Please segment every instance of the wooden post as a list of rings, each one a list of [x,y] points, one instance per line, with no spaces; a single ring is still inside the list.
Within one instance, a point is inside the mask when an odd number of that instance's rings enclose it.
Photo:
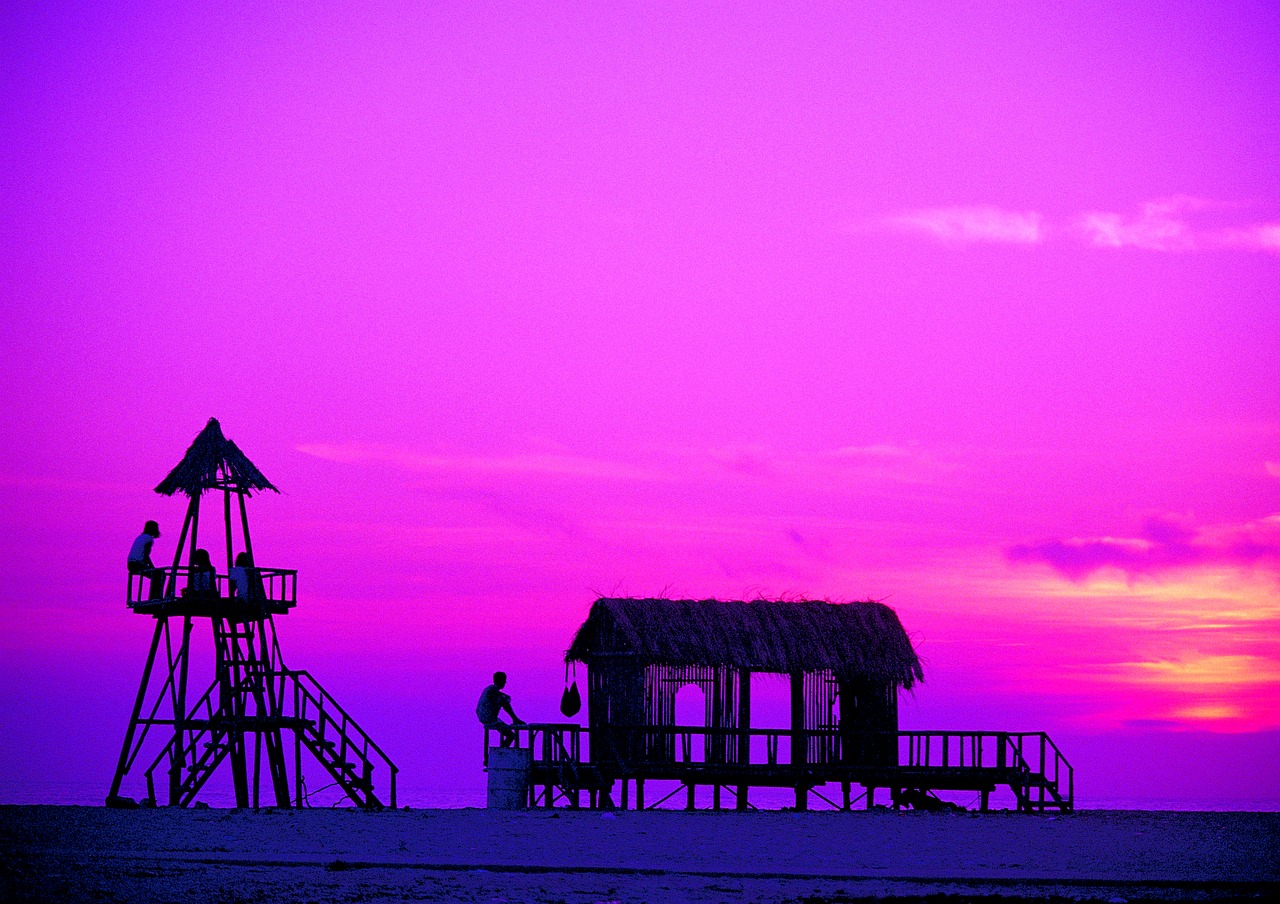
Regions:
[[[190,638],[192,627],[192,619],[188,616],[183,618],[183,634],[180,650],[179,677],[174,717],[175,757],[171,770],[170,783],[170,806],[177,805],[180,792],[181,774],[186,765],[185,737],[186,699]]]
[[[713,785],[713,802],[712,806],[713,810],[719,811],[721,808],[721,786],[718,782]]]
[[[687,810],[693,810],[696,808],[695,799],[695,791],[696,785],[691,781],[686,783],[687,791]]]
[[[301,740],[303,728],[297,727],[294,732],[295,746],[294,754],[295,778],[294,782],[295,790],[295,806],[300,809],[303,805],[302,764],[302,742]]]
[[[246,491],[240,489],[237,493],[241,518],[243,537],[246,552],[249,556],[251,565],[256,568],[257,562],[253,555],[247,515],[245,499]]]
[[[171,596],[177,593],[176,587],[177,569],[181,562],[181,556],[194,514],[198,509],[198,495],[191,498],[186,515],[185,515],[178,542],[175,548],[173,567],[167,579],[166,594]]]
[[[792,673],[791,681],[791,760],[796,782],[795,787],[796,809],[801,810],[807,809],[808,788],[805,782],[807,759],[807,733],[805,729],[804,673]]]
[[[739,673],[739,709],[738,764],[749,765],[750,759],[751,684],[751,669],[742,669]],[[746,810],[748,806],[748,784],[738,784],[737,789],[735,808],[739,810]]]
[[[981,793],[981,798],[980,811],[985,812],[989,810],[989,790],[985,789]]]
[[[621,787],[620,800],[621,804],[620,808],[624,811],[628,809],[629,803],[629,792],[630,780],[624,777],[622,780]]]
[[[252,807],[257,810],[260,805],[260,785],[262,758],[262,742],[263,738],[261,730],[254,733],[254,759],[252,793]]]
[[[134,737],[157,652],[164,624],[168,620],[157,617],[152,641],[144,668],[138,693],[126,733],[116,771],[108,796],[108,802],[117,797],[128,765]]]
[[[266,685],[265,699],[260,686],[257,693],[260,715],[265,703],[267,714],[274,720],[282,716],[284,707],[276,692],[272,652],[276,639],[272,617],[268,615],[259,625],[258,635],[260,664],[263,671],[262,678]],[[265,740],[268,760],[277,806],[281,808],[289,808],[288,783],[281,732],[277,722],[266,734]],[[272,645],[267,642],[267,626],[271,627]]]
[[[866,809],[871,810],[874,806],[874,798],[875,788],[868,785],[866,795]]]
[[[224,518],[226,537],[227,572],[229,573],[234,563],[234,557],[233,534],[230,497],[230,491],[229,486],[224,486]]]
[[[842,809],[847,810],[851,810],[851,783],[848,779],[841,782],[842,792]]]
[[[192,514],[191,535],[188,556],[188,565],[194,565],[194,553],[198,545],[199,505],[200,496],[196,496],[192,500],[193,513]]]
[[[644,778],[636,778],[636,811],[642,811],[645,809],[644,798]]]

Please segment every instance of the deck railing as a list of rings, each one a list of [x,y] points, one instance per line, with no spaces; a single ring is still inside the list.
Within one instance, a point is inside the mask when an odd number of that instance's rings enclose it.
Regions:
[[[197,590],[192,585],[192,575],[197,570],[187,565],[175,567],[160,567],[147,574],[128,574],[127,602],[130,607],[174,599],[195,600],[227,599],[231,591],[231,581],[227,574],[213,574],[213,590]],[[249,600],[288,608],[297,604],[297,569],[252,568],[247,570],[250,582]]]
[[[997,781],[1015,786],[1022,800],[1038,794],[1040,807],[1055,794],[1071,809],[1074,805],[1074,768],[1045,732],[955,731],[915,731],[847,733],[839,729],[719,728],[700,726],[610,726],[595,736],[596,749],[590,752],[593,764],[611,763],[623,776],[657,767],[763,767],[821,770],[828,768],[858,770],[913,769],[969,771],[988,770]],[[581,727],[571,723],[529,723],[513,726],[516,746],[532,750],[535,763],[581,763]],[[489,743],[501,740],[498,730],[485,729],[485,761],[487,766]],[[844,756],[843,744],[855,742],[857,749]],[[815,759],[814,750],[827,752]]]
[[[531,750],[534,759],[541,764],[555,765],[560,764],[576,766],[583,763],[581,739],[583,728],[575,723],[520,723],[506,727],[503,731],[485,726],[484,731],[483,761],[487,768],[491,743],[501,744],[503,732],[513,735],[513,747]]]

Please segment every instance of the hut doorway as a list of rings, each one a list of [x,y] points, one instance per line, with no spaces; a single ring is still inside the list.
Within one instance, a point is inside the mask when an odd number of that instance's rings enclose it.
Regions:
[[[697,683],[688,683],[678,689],[675,699],[675,725],[684,728],[702,728],[707,726],[707,704],[705,691]],[[677,736],[675,746],[675,755],[678,762],[705,762],[705,735],[701,733],[684,733]]]
[[[751,702],[750,727],[754,729],[790,730],[791,726],[791,686],[789,676],[775,673],[752,672],[750,676],[750,698]],[[753,763],[767,762],[768,753],[767,738],[761,735],[756,735],[750,739],[750,756]],[[790,762],[790,738],[785,736],[778,740],[778,755],[784,762]]]

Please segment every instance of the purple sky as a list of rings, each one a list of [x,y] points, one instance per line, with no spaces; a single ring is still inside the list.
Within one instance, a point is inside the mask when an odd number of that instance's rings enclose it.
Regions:
[[[526,719],[554,716],[563,651],[596,594],[882,598],[897,609],[926,662],[926,682],[903,706],[904,726],[1049,729],[1078,764],[1082,800],[1257,799],[1280,808],[1280,563],[1280,10],[1273,3],[899,4],[494,7],[365,3],[176,10],[169,4],[19,4],[0,13],[0,286],[2,290],[0,553],[14,566],[0,590],[0,714],[13,756],[0,796],[96,801],[104,794],[146,647],[148,624],[123,609],[123,555],[144,519],[161,520],[160,555],[171,554],[182,507],[150,492],[211,415],[285,493],[250,503],[260,565],[300,568],[300,608],[280,624],[289,664],[316,672],[401,762],[409,803],[483,786],[471,707],[488,671],[506,666]],[[1115,750],[1160,749],[1169,767],[1140,788],[1113,767]]]

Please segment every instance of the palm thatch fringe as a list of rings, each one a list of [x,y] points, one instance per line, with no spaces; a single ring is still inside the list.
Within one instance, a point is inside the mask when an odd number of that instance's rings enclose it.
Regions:
[[[204,490],[228,484],[243,491],[264,490],[279,491],[231,440],[225,439],[217,419],[211,418],[195,439],[180,462],[156,488],[155,492],[168,496],[180,491],[191,497],[199,496]],[[220,467],[228,477],[220,476]]]
[[[566,662],[589,662],[599,654],[634,653],[641,663],[686,666],[728,666],[762,672],[785,673],[832,671],[838,676],[869,678],[910,688],[924,677],[920,661],[895,611],[878,602],[834,603],[822,601],[743,601],[598,598],[566,654]]]

